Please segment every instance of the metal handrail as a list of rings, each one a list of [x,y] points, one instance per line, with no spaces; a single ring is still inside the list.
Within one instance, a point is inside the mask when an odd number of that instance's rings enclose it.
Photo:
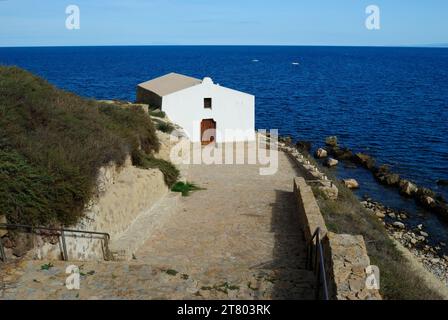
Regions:
[[[110,254],[108,245],[110,240],[110,234],[104,232],[88,231],[71,229],[61,228],[38,227],[29,225],[0,223],[0,229],[25,229],[29,231],[29,233],[34,233],[38,230],[45,231],[57,232],[57,235],[61,238],[63,255],[64,260],[68,262],[68,256],[65,238],[66,238],[65,232],[86,234],[102,236],[104,241],[103,254],[105,260],[109,260],[111,255]],[[2,242],[0,240],[0,257],[3,262],[6,262],[6,256]]]
[[[327,277],[324,258],[322,242],[320,238],[320,228],[317,228],[309,241],[307,257],[307,264],[308,268],[316,273],[316,300],[319,300],[321,287],[323,288],[323,300],[329,300],[329,294],[327,281]],[[313,260],[313,250],[314,252],[314,258]],[[314,266],[312,262],[314,259],[314,261]],[[315,245],[313,242],[315,239]]]

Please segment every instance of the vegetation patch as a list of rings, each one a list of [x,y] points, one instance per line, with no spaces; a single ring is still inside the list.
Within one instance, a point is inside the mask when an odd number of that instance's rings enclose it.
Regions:
[[[201,290],[214,291],[221,292],[227,294],[228,294],[229,289],[231,291],[235,291],[240,289],[240,287],[236,285],[232,285],[227,282],[225,282],[221,284],[216,284],[212,286],[205,286],[201,287]]]
[[[155,121],[157,130],[161,131],[162,132],[167,133],[169,134],[173,132],[175,128],[171,123],[156,119],[153,120]]]
[[[183,182],[178,182],[171,187],[171,191],[181,193],[183,197],[189,196],[190,193],[194,191],[204,190],[204,188],[201,188],[194,184],[195,183]]]
[[[169,274],[167,275],[175,276],[179,273],[178,271],[171,269],[167,269],[169,270],[165,270],[165,273]]]
[[[149,115],[155,117],[160,118],[164,118],[166,117],[166,113],[162,111],[158,110],[151,110],[150,112],[149,110]]]
[[[179,170],[170,162],[160,159],[158,159],[151,155],[146,154],[138,149],[137,151],[133,152],[132,157],[132,161],[135,166],[146,169],[159,169],[163,173],[165,182],[169,187],[173,186],[179,178],[180,174]]]
[[[41,270],[48,270],[52,268],[53,267],[55,266],[51,263],[46,263],[48,264],[41,265]]]
[[[138,150],[147,155],[157,152],[160,146],[152,120],[139,106],[121,107],[117,105],[82,98],[54,87],[44,80],[16,67],[0,67],[0,181],[0,212],[5,213],[9,222],[36,225],[71,225],[77,222],[82,215],[86,205],[95,191],[97,174],[100,167],[111,162],[121,165],[128,155]]]

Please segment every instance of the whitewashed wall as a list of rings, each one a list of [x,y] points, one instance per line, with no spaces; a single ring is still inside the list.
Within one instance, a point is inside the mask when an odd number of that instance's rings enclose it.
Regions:
[[[163,97],[162,105],[162,109],[173,122],[181,126],[188,135],[192,142],[201,142],[200,127],[202,119],[214,119],[217,123],[217,131],[216,142],[245,141],[251,141],[255,140],[255,96],[216,85],[209,78],[205,78],[203,83],[171,94]],[[204,109],[204,98],[212,98],[212,109]],[[239,131],[236,136],[229,134],[229,129],[232,131]]]

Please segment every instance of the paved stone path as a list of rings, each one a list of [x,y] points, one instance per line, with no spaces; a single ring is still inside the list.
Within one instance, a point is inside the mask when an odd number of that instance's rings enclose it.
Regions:
[[[205,299],[209,298],[226,299],[312,299],[314,280],[312,274],[304,268],[305,260],[305,247],[302,233],[295,214],[295,205],[292,192],[293,178],[297,173],[285,154],[279,152],[279,169],[276,175],[260,176],[257,165],[192,165],[188,170],[187,179],[205,189],[180,199],[177,211],[166,223],[155,231],[137,252],[134,260],[126,262],[75,263],[82,266],[81,291],[70,291],[65,288],[65,269],[69,262],[51,262],[54,266],[46,270],[40,270],[45,261],[26,261],[3,268],[0,280],[0,299],[46,299]]]

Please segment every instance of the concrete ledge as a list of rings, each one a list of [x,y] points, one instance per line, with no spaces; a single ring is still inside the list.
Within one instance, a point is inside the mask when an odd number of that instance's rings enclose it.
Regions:
[[[294,192],[297,203],[297,210],[306,241],[310,242],[312,236],[318,227],[320,230],[320,236],[322,240],[324,249],[324,254],[330,298],[340,300],[355,300],[382,299],[378,290],[366,288],[366,282],[367,276],[366,269],[370,264],[370,260],[368,255],[363,237],[359,235],[336,234],[328,231],[325,222],[311,188],[301,176],[294,178]]]

